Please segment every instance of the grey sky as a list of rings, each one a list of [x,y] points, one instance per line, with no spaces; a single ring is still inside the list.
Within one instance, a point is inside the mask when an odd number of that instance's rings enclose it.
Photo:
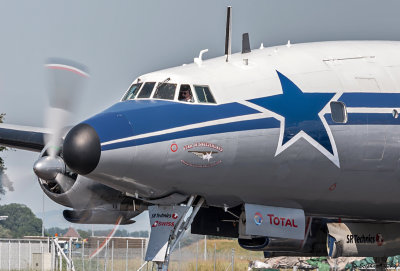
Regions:
[[[233,6],[233,53],[240,50],[242,32],[250,32],[251,48],[259,48],[261,41],[266,46],[285,44],[289,38],[292,43],[333,40],[400,40],[400,17],[398,13],[400,2],[395,0],[376,1],[366,0],[272,0],[240,0],[232,1],[201,0],[116,1],[98,0],[76,1],[33,1],[29,0],[13,1],[0,0],[0,112],[7,113],[6,121],[10,123],[37,126],[43,125],[43,115],[47,102],[46,81],[43,65],[48,57],[61,57],[80,62],[88,66],[91,76],[87,91],[82,94],[74,120],[79,121],[105,108],[118,100],[134,78],[144,73],[192,62],[201,49],[209,48],[209,52],[203,58],[208,58],[222,55],[224,48],[225,14],[227,4]],[[15,192],[8,193],[1,203],[16,201],[27,204],[37,213],[41,211],[41,193],[31,169],[37,155],[22,151],[16,151],[5,155],[9,176],[15,183]],[[45,207],[49,210],[63,209],[47,199]]]

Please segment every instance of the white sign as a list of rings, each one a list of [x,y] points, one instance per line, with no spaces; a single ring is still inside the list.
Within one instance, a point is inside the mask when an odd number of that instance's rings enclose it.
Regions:
[[[148,206],[151,230],[150,237],[146,254],[145,261],[164,262],[168,245],[168,241],[172,231],[181,219],[185,211],[189,207],[183,206]]]
[[[286,238],[303,240],[305,236],[305,217],[303,209],[298,209],[258,205],[250,204],[245,204],[246,222],[246,235],[253,235]]]

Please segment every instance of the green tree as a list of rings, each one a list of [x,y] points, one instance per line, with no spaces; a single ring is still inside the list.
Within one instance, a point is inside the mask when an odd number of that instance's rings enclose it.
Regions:
[[[0,194],[3,195],[5,194],[4,183],[6,180],[6,178],[4,174],[5,170],[6,169],[4,164],[4,160],[0,157]],[[1,115],[0,113],[0,123],[2,123],[5,115],[3,112]],[[0,146],[0,152],[4,151],[6,148],[2,146]]]
[[[57,227],[53,227],[45,230],[45,235],[48,236],[55,236],[56,233],[58,236],[62,236],[63,235],[68,231],[68,228],[61,228]]]
[[[136,232],[132,232],[128,235],[131,237],[145,237],[145,238],[149,237],[149,232],[147,231],[134,231]]]
[[[1,226],[0,227],[0,238],[12,238],[12,234],[10,230],[5,228]]]
[[[13,204],[4,205],[0,206],[0,214],[8,217],[6,220],[0,221],[0,226],[11,231],[13,238],[21,238],[25,236],[32,236],[41,235],[42,224],[42,220],[36,217],[33,213],[30,208],[22,204],[12,203]]]
[[[86,239],[90,237],[91,236],[88,231],[83,230],[79,229],[77,231],[81,237],[81,238]]]

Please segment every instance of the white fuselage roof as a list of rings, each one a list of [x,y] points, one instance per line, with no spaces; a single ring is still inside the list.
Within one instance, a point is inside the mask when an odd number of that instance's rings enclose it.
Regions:
[[[400,89],[400,69],[395,68],[400,66],[400,42],[392,41],[336,41],[334,42],[322,42],[286,45],[253,50],[251,53],[242,54],[238,53],[232,55],[227,63],[224,56],[202,61],[201,66],[194,63],[149,73],[139,77],[143,81],[153,81],[160,82],[170,77],[170,82],[185,84],[208,85],[219,104],[278,94],[281,93],[281,87],[276,71],[280,72],[291,79],[303,92],[360,91],[360,79],[375,79],[377,86],[370,82],[366,83],[367,89],[362,89],[368,91],[368,83],[372,91],[377,91],[376,87],[387,92]],[[248,59],[248,65],[246,65],[244,59]]]

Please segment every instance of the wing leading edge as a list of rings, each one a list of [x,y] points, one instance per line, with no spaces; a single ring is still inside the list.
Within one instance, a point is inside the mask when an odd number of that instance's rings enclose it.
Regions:
[[[44,128],[15,125],[1,123],[0,126],[0,145],[13,148],[26,150],[30,151],[39,152],[44,148],[45,144],[45,136],[51,134],[49,130]]]

